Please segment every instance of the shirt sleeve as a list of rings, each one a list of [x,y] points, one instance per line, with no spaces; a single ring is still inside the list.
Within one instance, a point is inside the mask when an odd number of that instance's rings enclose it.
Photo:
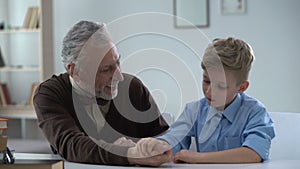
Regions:
[[[136,113],[136,115],[140,114],[141,116],[139,119],[141,124],[143,124],[138,127],[139,134],[141,138],[146,137],[151,137],[160,135],[165,132],[166,132],[169,127],[169,126],[163,117],[157,105],[147,87],[136,77],[131,77],[129,92],[130,99],[131,103],[138,112],[140,112],[141,113]],[[139,126],[138,122],[136,125]]]
[[[167,133],[162,136],[156,138],[169,142],[168,143],[173,147],[173,153],[177,152],[181,149],[188,149],[190,145],[191,141],[191,131],[197,118],[197,113],[199,110],[199,105],[195,103],[189,103],[191,104],[187,104],[183,112],[176,121],[170,127]]]
[[[267,160],[269,155],[270,145],[271,147],[271,141],[275,136],[274,128],[273,123],[267,111],[263,108],[263,109],[257,111],[256,110],[254,114],[248,118],[250,118],[245,130],[244,129],[243,135],[244,141],[242,146],[245,146],[250,148],[257,152],[261,157],[263,160]]]

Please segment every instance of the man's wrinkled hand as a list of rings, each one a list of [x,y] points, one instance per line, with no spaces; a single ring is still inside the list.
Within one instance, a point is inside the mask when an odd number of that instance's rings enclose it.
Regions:
[[[162,140],[160,140],[153,138],[143,138],[137,142],[137,151],[144,157],[149,157],[157,155],[162,154],[167,151],[168,151],[173,148],[166,142]]]
[[[115,145],[124,146],[128,147],[132,147],[136,146],[136,142],[135,144],[131,139],[128,139],[124,137],[121,137],[112,143]]]
[[[159,166],[163,164],[164,163],[171,162],[172,160],[172,149],[169,149],[160,154],[152,156],[146,155],[148,156],[143,155],[138,149],[136,145],[135,147],[133,147],[129,148],[127,153],[128,157],[129,164],[134,165],[138,165],[155,166]]]

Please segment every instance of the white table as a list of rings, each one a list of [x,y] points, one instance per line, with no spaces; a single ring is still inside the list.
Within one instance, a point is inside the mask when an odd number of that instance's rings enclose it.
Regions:
[[[157,168],[169,169],[167,168],[182,169],[300,169],[300,160],[284,160],[280,161],[270,161],[262,163],[244,164],[181,164],[167,163]],[[94,165],[81,164],[69,162],[65,162],[65,169],[117,169],[149,169],[149,167],[139,167],[119,166],[96,165]]]
[[[166,163],[161,166],[156,168],[161,168],[168,169],[166,168],[183,169],[300,169],[300,159],[298,160],[270,160],[263,163],[241,164],[182,164]],[[120,169],[149,169],[149,167],[144,167],[122,166],[118,166],[98,165],[84,164],[69,162],[66,161],[64,164],[65,164],[65,169]],[[61,159],[61,157],[57,155],[47,154],[39,154],[19,153],[15,153],[14,155],[16,159]]]

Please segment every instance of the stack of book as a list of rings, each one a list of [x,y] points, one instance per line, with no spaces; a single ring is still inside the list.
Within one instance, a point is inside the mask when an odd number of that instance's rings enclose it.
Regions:
[[[3,131],[8,129],[7,124],[8,119],[4,118],[0,118],[0,152],[2,152],[6,150],[7,145],[7,141],[8,137],[3,135]]]
[[[8,148],[7,145],[7,141],[8,137],[3,135],[3,131],[8,129],[7,123],[8,119],[4,118],[0,118],[0,169],[64,169],[64,162],[62,158],[54,157],[49,157],[51,156],[44,158],[45,154],[32,154],[30,158],[14,157],[14,156]],[[10,156],[10,162],[7,162],[7,160],[5,160],[7,156]],[[27,153],[22,153],[25,154]]]
[[[26,14],[23,24],[23,28],[28,29],[34,29],[39,28],[40,11],[40,8],[35,6],[31,6],[33,7],[29,7]]]

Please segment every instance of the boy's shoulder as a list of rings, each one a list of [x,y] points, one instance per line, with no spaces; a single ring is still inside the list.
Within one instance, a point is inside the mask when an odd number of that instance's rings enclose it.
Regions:
[[[207,104],[206,99],[204,98],[200,98],[202,99],[195,100],[187,103],[186,105],[191,106],[198,106],[202,105]]]
[[[205,98],[201,98],[201,99],[189,102],[186,104],[186,109],[193,110],[200,110],[204,107],[208,105],[208,104]]]
[[[253,97],[245,93],[241,93],[239,94],[241,97],[242,103],[241,105],[245,107],[252,108],[258,108],[265,109],[265,107],[263,103],[256,98]]]

